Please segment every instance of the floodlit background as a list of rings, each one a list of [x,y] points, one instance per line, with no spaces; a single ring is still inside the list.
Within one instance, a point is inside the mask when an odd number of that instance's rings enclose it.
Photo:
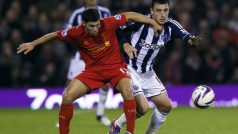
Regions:
[[[190,46],[179,40],[171,40],[165,47],[161,49],[160,53],[154,62],[154,69],[161,80],[167,88],[175,109],[171,113],[161,130],[161,134],[225,134],[236,134],[238,131],[236,124],[238,119],[238,15],[238,0],[170,0],[170,17],[179,21],[186,30],[195,35],[199,35],[202,39],[198,47]],[[60,41],[55,40],[37,48],[33,51],[26,55],[16,53],[16,49],[19,44],[32,41],[50,32],[56,31],[65,28],[73,11],[83,5],[83,0],[0,0],[0,119],[0,134],[42,134],[46,129],[48,134],[53,134],[58,132],[55,123],[57,122],[58,110],[61,100],[61,94],[64,89],[66,82],[66,76],[73,47],[74,46]],[[81,107],[75,110],[75,117],[72,122],[72,133],[93,134],[103,134],[107,133],[108,127],[103,126],[95,120],[95,110],[93,109],[97,104],[98,92],[96,91],[82,99],[78,101],[76,107]],[[108,7],[111,11],[112,15],[127,11],[133,11],[145,14],[149,13],[151,0],[98,0],[98,4]],[[208,85],[213,88],[216,94],[216,99],[212,108],[203,110],[189,107],[192,106],[190,98],[192,92],[195,87],[202,84]],[[109,101],[107,101],[107,108],[111,109],[105,111],[111,120],[119,116],[122,112],[120,108],[122,101],[119,94],[114,95],[110,89]],[[149,120],[152,110],[146,116],[138,120],[137,125],[136,134],[143,134]]]

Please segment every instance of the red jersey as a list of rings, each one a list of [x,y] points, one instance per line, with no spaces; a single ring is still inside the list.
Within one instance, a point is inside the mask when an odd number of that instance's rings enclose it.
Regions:
[[[85,30],[85,27],[82,25],[77,26],[72,28],[60,31],[57,34],[59,39],[66,41],[71,42],[77,45],[78,45],[80,53],[82,57],[86,64],[86,69],[89,68],[103,66],[105,67],[110,66],[121,66],[126,64],[123,59],[119,48],[119,43],[115,32],[118,27],[125,24],[126,22],[126,18],[125,14],[119,14],[121,15],[117,15],[113,16],[100,20],[101,25],[97,36],[92,36],[88,34]]]

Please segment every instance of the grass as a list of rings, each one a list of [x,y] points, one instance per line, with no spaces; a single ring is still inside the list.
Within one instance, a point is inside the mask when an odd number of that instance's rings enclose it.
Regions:
[[[173,110],[168,117],[164,125],[163,125],[158,133],[161,134],[238,134],[238,129],[237,125],[238,123],[238,108],[219,108],[199,109],[195,109],[187,107],[180,107]],[[50,110],[41,110],[33,111],[29,109],[0,109],[0,134],[57,134],[58,130],[55,126],[58,116],[58,109]],[[81,110],[77,109],[74,113],[75,114],[72,120],[71,125],[71,134],[107,134],[108,127],[103,126],[95,120],[95,110]],[[137,120],[136,125],[136,134],[144,134],[148,122],[153,111],[151,109],[145,116]],[[106,115],[111,119],[118,117],[122,113],[122,109],[118,109],[116,110],[106,110]]]

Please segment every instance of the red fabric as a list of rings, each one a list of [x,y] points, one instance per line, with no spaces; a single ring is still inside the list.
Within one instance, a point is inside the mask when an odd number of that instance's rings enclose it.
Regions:
[[[115,66],[113,65],[109,67],[106,67],[106,66],[95,68],[97,69],[87,69],[81,73],[77,76],[76,75],[76,79],[77,79],[81,81],[88,86],[91,90],[99,88],[103,86],[107,83],[109,83],[113,86],[115,87],[116,85],[121,79],[126,78],[130,78],[130,76],[127,71],[126,67]]]
[[[127,128],[126,130],[131,133],[134,134],[135,123],[136,115],[136,104],[134,100],[125,100],[124,103],[124,112],[126,116],[127,122]]]
[[[101,20],[101,25],[99,30],[99,34],[96,36],[91,36],[85,31],[85,27],[82,25],[68,29],[60,31],[57,34],[59,39],[74,43],[75,44],[79,46],[79,50],[83,60],[85,61],[86,65],[86,69],[88,68],[92,68],[100,66],[111,65],[125,64],[119,49],[119,45],[117,37],[115,32],[118,27],[125,24],[126,22],[126,18],[125,14],[121,14],[121,15],[112,16]]]
[[[73,105],[71,104],[62,104],[60,108],[59,119],[59,128],[60,134],[69,134],[69,132],[70,128],[69,130],[70,121],[73,115]]]

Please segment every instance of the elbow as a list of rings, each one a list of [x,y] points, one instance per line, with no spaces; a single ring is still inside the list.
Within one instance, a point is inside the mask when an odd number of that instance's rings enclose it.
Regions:
[[[126,19],[127,21],[132,19],[133,15],[133,13],[131,12],[126,12],[124,13],[126,17]]]

